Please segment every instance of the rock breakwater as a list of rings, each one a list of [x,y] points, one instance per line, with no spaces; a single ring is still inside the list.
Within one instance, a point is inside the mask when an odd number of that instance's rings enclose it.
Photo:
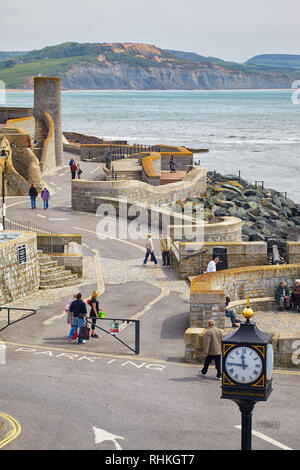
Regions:
[[[242,236],[244,241],[271,241],[276,243],[281,247],[283,251],[287,240],[300,240],[300,205],[288,198],[283,194],[268,188],[257,187],[249,182],[234,175],[223,175],[213,172],[207,172],[207,189],[206,194],[202,194],[198,197],[188,198],[184,201],[177,201],[177,202],[194,205],[201,203],[204,205],[204,212],[205,220],[210,220],[215,217],[232,216],[240,218],[243,222]]]

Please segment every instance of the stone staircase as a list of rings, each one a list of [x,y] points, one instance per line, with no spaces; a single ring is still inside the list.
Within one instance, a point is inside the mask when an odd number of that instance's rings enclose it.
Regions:
[[[80,283],[80,281],[77,274],[73,274],[70,270],[67,270],[56,261],[52,260],[51,255],[44,254],[43,250],[38,250],[38,258],[40,266],[40,289],[52,289],[70,286],[75,285]]]
[[[112,166],[117,177],[117,180],[142,180],[142,170],[141,166],[138,161],[138,159],[132,158],[129,159],[124,159],[113,161],[111,164],[111,169],[109,170],[104,166],[105,179],[109,181],[113,179]]]

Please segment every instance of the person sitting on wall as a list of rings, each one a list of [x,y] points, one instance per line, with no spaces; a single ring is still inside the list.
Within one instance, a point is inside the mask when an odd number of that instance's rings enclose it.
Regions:
[[[291,295],[290,290],[287,286],[285,281],[281,281],[275,292],[275,299],[279,304],[279,311],[283,311],[283,310],[284,305],[288,310],[290,307],[290,297]]]
[[[241,323],[241,320],[237,319],[237,316],[234,310],[227,308],[229,307],[230,299],[229,297],[226,297],[225,310],[225,316],[229,318],[230,318],[232,325],[233,328],[239,327],[237,323]]]
[[[291,301],[294,307],[294,309],[295,307],[300,314],[300,279],[296,279],[295,284],[292,288],[291,295]]]

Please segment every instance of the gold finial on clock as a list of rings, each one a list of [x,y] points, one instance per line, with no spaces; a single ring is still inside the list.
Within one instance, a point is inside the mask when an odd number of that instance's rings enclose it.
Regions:
[[[254,313],[250,306],[250,298],[248,293],[247,303],[247,307],[243,310],[243,316],[248,319],[250,319],[253,315]]]

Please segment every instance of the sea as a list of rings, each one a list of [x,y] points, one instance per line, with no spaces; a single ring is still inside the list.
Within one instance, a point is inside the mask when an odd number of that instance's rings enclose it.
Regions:
[[[240,174],[242,178],[258,183],[283,193],[300,204],[300,101],[295,94],[295,90],[247,90],[147,91],[120,90],[106,91],[62,91],[63,130],[97,136],[110,140],[126,140],[130,144],[137,143],[147,145],[164,144],[181,145],[194,149],[208,149],[207,153],[194,153],[194,159],[209,170],[227,174]],[[4,106],[33,106],[33,91],[7,91]]]

